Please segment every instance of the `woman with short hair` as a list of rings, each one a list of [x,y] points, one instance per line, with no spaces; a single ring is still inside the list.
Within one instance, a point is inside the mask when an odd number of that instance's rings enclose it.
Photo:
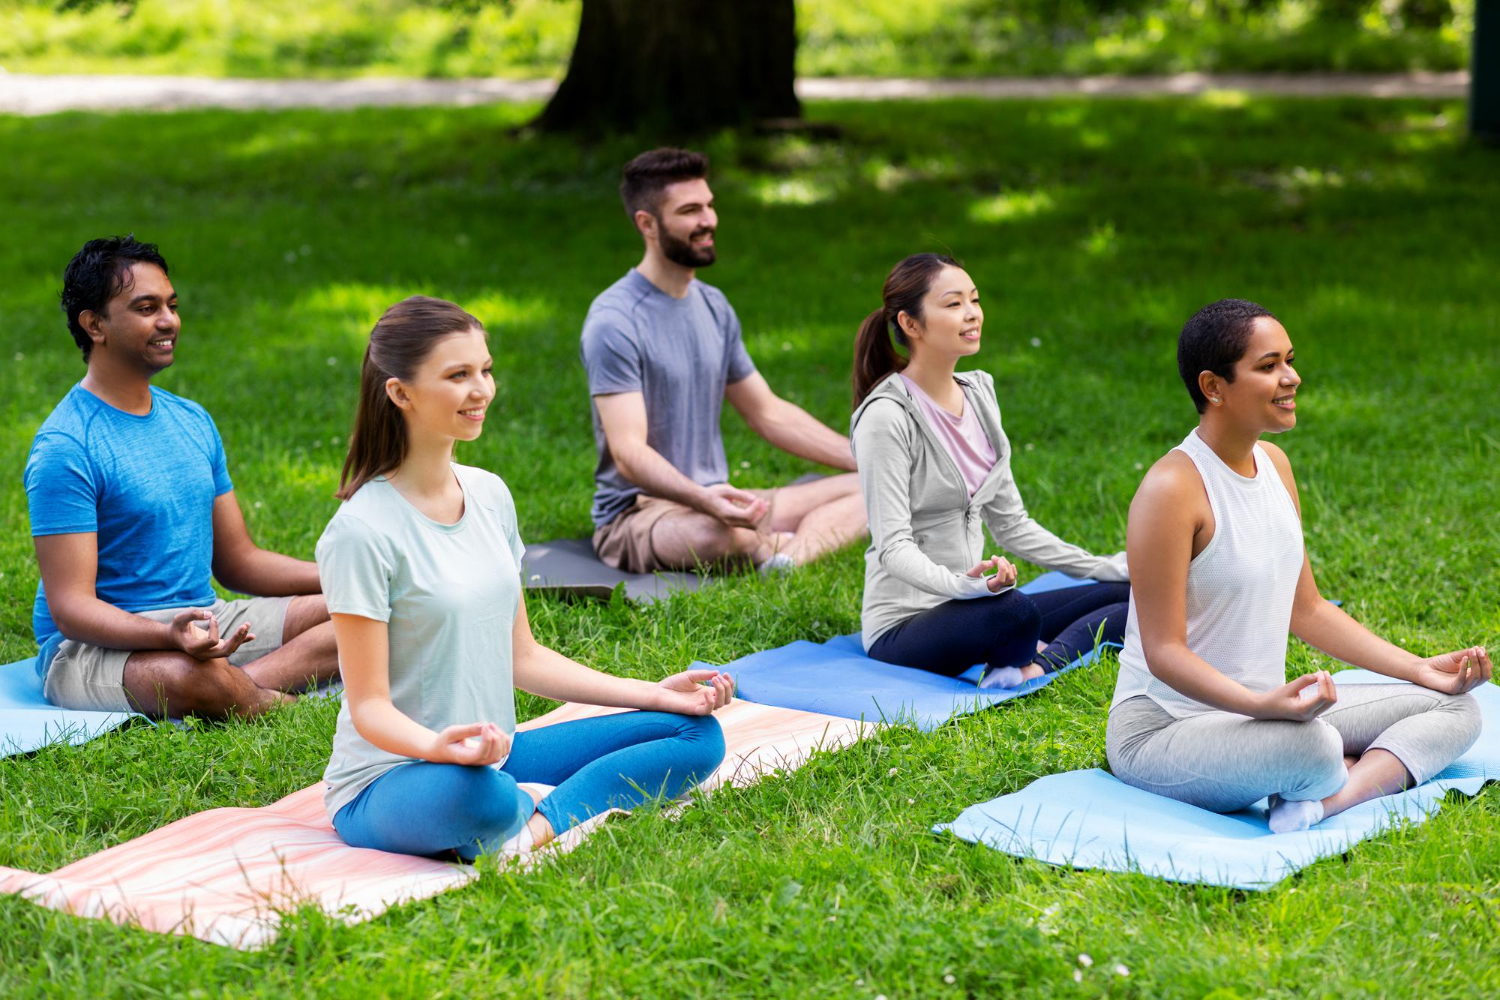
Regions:
[[[1179,372],[1200,416],[1197,428],[1147,472],[1130,508],[1127,543],[1134,588],[1105,745],[1113,774],[1129,784],[1218,812],[1235,812],[1269,795],[1272,832],[1298,831],[1368,799],[1401,790],[1431,778],[1469,748],[1481,732],[1480,711],[1468,691],[1488,681],[1493,667],[1483,646],[1423,658],[1380,639],[1320,595],[1305,551],[1297,487],[1285,452],[1260,436],[1288,431],[1296,424],[1296,398],[1302,382],[1287,331],[1270,312],[1252,302],[1229,299],[1207,305],[1186,322],[1178,343]],[[1335,686],[1325,670],[1285,680],[1288,632],[1334,658],[1408,683]]]

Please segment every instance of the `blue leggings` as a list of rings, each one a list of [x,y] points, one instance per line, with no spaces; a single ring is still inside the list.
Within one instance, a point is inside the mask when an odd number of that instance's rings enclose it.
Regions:
[[[1123,643],[1128,607],[1129,583],[1098,583],[1028,595],[1014,589],[991,597],[950,601],[919,613],[884,632],[869,649],[869,655],[878,660],[956,677],[980,662],[992,669],[1035,662],[1051,673],[1094,648],[1096,635],[1103,626],[1100,642]],[[1049,643],[1045,651],[1036,652],[1038,640]]]
[[[467,861],[494,850],[519,831],[535,810],[541,812],[558,834],[609,808],[631,808],[654,796],[676,798],[713,773],[724,758],[725,744],[720,726],[712,716],[693,717],[657,712],[636,711],[567,722],[515,733],[511,753],[502,769],[418,761],[402,764],[382,774],[336,814],[332,825],[350,846],[426,856],[455,852]],[[557,786],[537,806],[518,781]]]

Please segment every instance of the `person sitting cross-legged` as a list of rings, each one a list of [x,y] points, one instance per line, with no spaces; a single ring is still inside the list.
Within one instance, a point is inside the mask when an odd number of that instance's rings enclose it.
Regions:
[[[515,504],[507,484],[496,474],[454,462],[455,446],[479,438],[496,391],[486,333],[479,320],[452,302],[414,295],[388,308],[372,330],[362,365],[356,417],[338,495],[343,502],[316,545],[346,685],[325,777],[327,811],[335,831],[353,847],[427,856],[454,853],[468,861],[495,852],[537,848],[602,812],[684,795],[716,772],[726,753],[723,731],[712,713],[733,699],[733,677],[712,669],[686,669],[654,683],[593,670],[539,643],[531,630],[520,574],[524,553]],[[638,709],[516,731],[515,688],[560,701]]]
[[[1470,691],[1490,681],[1493,666],[1483,645],[1423,657],[1388,643],[1320,596],[1304,543],[1299,494],[1288,455],[1261,435],[1285,433],[1295,427],[1301,383],[1288,330],[1266,309],[1246,300],[1226,299],[1205,306],[1186,322],[1178,341],[1178,370],[1200,416],[1195,428],[1147,472],[1131,505],[1126,540],[1133,586],[1120,667],[1106,734],[1106,753],[1113,774],[1128,784],[1216,812],[1233,812],[1269,797],[1269,827],[1274,834],[1301,830],[1361,803],[1430,779],[1467,750],[1480,735],[1483,718]],[[1336,685],[1324,670],[1286,680],[1288,632],[1329,656],[1406,683]]]
[[[918,253],[894,265],[882,289],[882,306],[865,317],[856,339],[854,370],[855,409],[851,431],[871,527],[861,616],[863,646],[874,660],[955,676],[982,662],[981,688],[1013,688],[1066,666],[1104,642],[1119,643],[1130,588],[1124,555],[1098,556],[1058,537],[1030,517],[1017,486],[994,381],[984,370],[956,371],[957,364],[978,354],[985,322],[977,285],[955,259],[942,254]],[[1096,582],[1029,595],[1015,589],[1017,570],[1003,555],[984,556],[984,526],[999,546],[1038,565]]]
[[[141,712],[154,716],[253,716],[296,697],[294,692],[337,675],[335,643],[315,564],[258,548],[251,539],[235,496],[219,431],[203,406],[151,385],[152,377],[173,363],[180,330],[177,295],[157,247],[127,236],[90,240],[73,258],[65,272],[61,306],[89,370],[46,418],[34,439],[23,476],[41,578],[32,612],[45,697],[67,709]],[[215,596],[211,579],[257,598],[226,601]]]
[[[621,192],[626,210],[646,245],[643,260],[594,300],[582,328],[581,351],[592,398],[597,454],[593,543],[600,560],[615,568],[637,573],[721,563],[750,563],[764,570],[786,569],[812,560],[865,534],[866,521],[857,478],[853,472],[771,490],[744,490],[731,485],[718,422],[726,398],[756,433],[786,452],[839,469],[855,469],[848,439],[773,392],[754,366],[742,342],[740,323],[722,292],[696,279],[697,270],[715,263],[718,219],[702,153],[660,148],[638,156],[625,167]]]

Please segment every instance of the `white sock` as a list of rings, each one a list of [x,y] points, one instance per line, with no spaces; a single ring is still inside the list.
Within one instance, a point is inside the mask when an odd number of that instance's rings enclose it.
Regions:
[[[1025,680],[1021,668],[1013,666],[992,669],[983,675],[978,685],[982,689],[997,688],[1015,688],[1021,686]]]
[[[1276,834],[1307,830],[1324,819],[1324,808],[1320,800],[1286,800],[1273,795],[1268,820],[1271,831]]]
[[[792,557],[783,552],[776,552],[770,556],[757,567],[760,573],[767,576],[774,574],[786,572],[795,568],[796,564]]]

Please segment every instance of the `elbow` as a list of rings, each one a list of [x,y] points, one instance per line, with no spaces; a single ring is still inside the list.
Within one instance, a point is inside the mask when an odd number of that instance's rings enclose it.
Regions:
[[[1163,668],[1172,656],[1172,648],[1170,643],[1150,643],[1142,640],[1142,654],[1145,661],[1148,673],[1154,678],[1164,683],[1171,684],[1170,670]]]
[[[374,746],[385,749],[375,719],[377,703],[383,702],[387,705],[391,705],[389,698],[363,697],[351,697],[347,696],[349,705],[351,722],[359,736]]]
[[[74,613],[74,607],[70,602],[57,600],[49,598],[48,609],[57,630],[66,640],[84,641],[77,626],[79,619]]]
[[[47,590],[48,611],[57,630],[65,639],[86,642],[92,641],[88,633],[88,608],[92,598],[97,599],[93,593],[79,594],[64,591],[57,593]]]
[[[632,483],[639,484],[633,449],[626,447],[616,448],[610,445],[609,452],[616,470],[619,474]]]

